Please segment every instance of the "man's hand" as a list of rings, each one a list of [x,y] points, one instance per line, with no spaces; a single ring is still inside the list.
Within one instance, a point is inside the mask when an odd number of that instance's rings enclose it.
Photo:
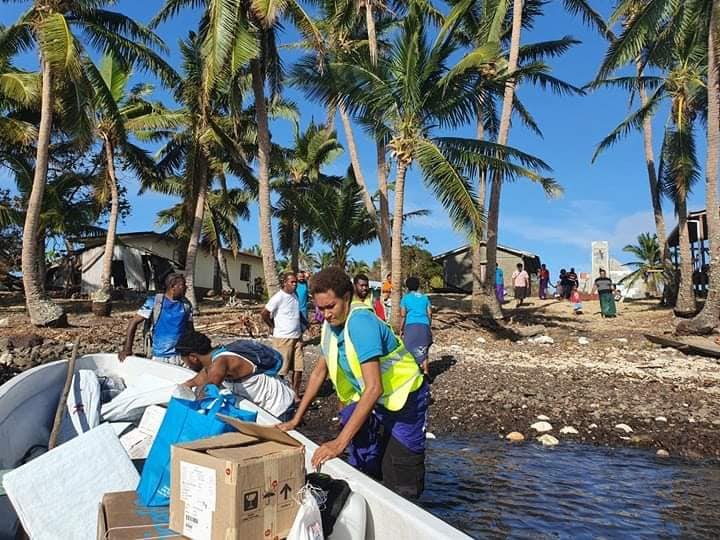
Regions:
[[[341,455],[347,446],[343,444],[337,439],[325,443],[318,448],[314,453],[311,462],[313,466],[317,471],[325,462]]]
[[[127,357],[128,356],[132,356],[134,352],[125,350],[121,350],[118,354],[118,358],[120,362],[123,362]]]
[[[289,421],[282,423],[276,425],[277,428],[281,430],[286,432],[288,431],[295,430],[299,424],[299,422],[295,421],[295,419],[294,418]]]

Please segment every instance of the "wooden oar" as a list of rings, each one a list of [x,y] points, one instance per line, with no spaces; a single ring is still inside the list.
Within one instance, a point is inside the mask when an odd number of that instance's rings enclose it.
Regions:
[[[57,445],[57,441],[62,425],[65,410],[66,402],[72,382],[75,370],[75,367],[79,346],[80,337],[77,337],[74,343],[72,353],[68,365],[64,386],[56,410],[52,429],[48,445],[48,450],[52,450]]]

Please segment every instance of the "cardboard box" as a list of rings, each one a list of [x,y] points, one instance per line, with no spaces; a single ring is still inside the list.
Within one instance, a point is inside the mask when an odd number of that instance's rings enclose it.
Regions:
[[[140,502],[135,491],[125,491],[105,494],[99,507],[98,518],[97,540],[132,540],[148,538],[183,539],[184,537],[169,530],[169,507],[144,507]]]
[[[195,540],[257,540],[271,540],[287,537],[299,507],[295,495],[305,483],[305,469],[304,448],[302,444],[277,428],[242,422],[231,418],[218,415],[223,420],[239,431],[172,447],[170,522],[171,529]]]
[[[166,408],[156,405],[150,405],[145,411],[137,428],[130,431],[120,437],[120,441],[127,452],[131,459],[146,459],[149,453],[166,412]]]

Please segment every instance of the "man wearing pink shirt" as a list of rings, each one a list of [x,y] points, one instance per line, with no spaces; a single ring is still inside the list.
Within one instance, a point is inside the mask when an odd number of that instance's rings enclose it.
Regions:
[[[530,289],[530,282],[529,275],[523,268],[523,263],[517,263],[517,270],[512,273],[512,281],[514,289],[514,294],[516,301],[516,308],[521,306]]]

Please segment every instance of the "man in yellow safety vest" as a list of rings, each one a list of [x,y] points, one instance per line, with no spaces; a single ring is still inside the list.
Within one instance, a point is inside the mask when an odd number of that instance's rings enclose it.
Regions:
[[[308,381],[304,396],[293,419],[278,426],[284,430],[296,429],[327,377],[331,380],[344,407],[340,414],[341,430],[336,438],[319,446],[311,459],[316,468],[328,460],[339,456],[347,449],[350,463],[369,475],[382,480],[387,487],[406,497],[418,497],[424,489],[425,428],[430,397],[428,387],[414,358],[388,325],[376,317],[372,309],[360,303],[353,303],[354,284],[342,269],[331,266],[314,275],[311,290],[315,304],[325,317],[321,338],[322,356],[317,363]]]

